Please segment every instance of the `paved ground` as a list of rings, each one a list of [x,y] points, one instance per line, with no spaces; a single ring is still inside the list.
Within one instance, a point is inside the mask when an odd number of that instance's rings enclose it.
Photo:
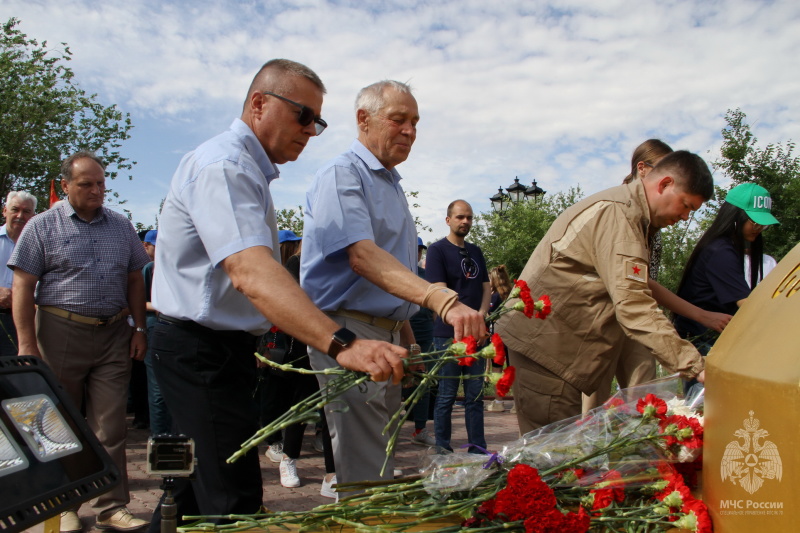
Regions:
[[[279,483],[278,465],[269,461],[264,455],[265,446],[260,448],[261,463],[264,485],[264,503],[270,510],[300,510],[309,509],[321,504],[332,503],[330,499],[321,497],[319,491],[324,471],[323,455],[313,449],[313,428],[309,428],[304,440],[302,454],[298,462],[298,472],[303,484],[298,488],[284,488]],[[148,520],[156,506],[161,494],[159,478],[148,477],[145,470],[146,445],[149,432],[145,430],[129,429],[127,454],[131,501],[128,508],[137,517]],[[509,412],[512,402],[506,401],[506,412],[485,412],[485,435],[490,450],[518,438],[518,427],[515,415]],[[396,452],[396,464],[407,476],[416,473],[428,452],[427,448],[411,443],[410,436],[413,429],[413,423],[407,423],[403,428]],[[463,408],[454,410],[452,447],[456,449],[467,442],[463,421]],[[88,505],[84,505],[79,512],[86,532],[94,529],[95,519]],[[42,533],[44,527],[40,525],[28,531]],[[429,431],[434,425],[429,421]]]

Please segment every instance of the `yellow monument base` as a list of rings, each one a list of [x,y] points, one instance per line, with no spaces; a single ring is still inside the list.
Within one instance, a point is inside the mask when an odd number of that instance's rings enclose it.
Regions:
[[[703,474],[703,498],[712,515],[715,532],[722,533],[763,531],[776,532],[798,531],[798,513],[800,509],[800,454],[796,445],[800,432],[800,271],[800,245],[794,248],[751,294],[720,337],[707,358],[705,402],[705,432]]]

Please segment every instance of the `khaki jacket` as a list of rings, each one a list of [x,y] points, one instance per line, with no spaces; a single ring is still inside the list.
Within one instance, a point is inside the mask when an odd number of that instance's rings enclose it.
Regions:
[[[543,366],[586,394],[592,394],[615,359],[618,348],[626,335],[646,346],[667,369],[689,378],[696,376],[704,367],[704,360],[690,343],[679,338],[672,325],[659,308],[647,286],[649,258],[647,243],[649,210],[642,180],[635,180],[630,184],[618,186],[593,195],[573,205],[558,217],[534,251],[520,276],[529,285],[534,300],[543,294],[550,295],[553,313],[544,320],[527,318],[520,312],[507,313],[498,323],[497,330],[508,347]]]

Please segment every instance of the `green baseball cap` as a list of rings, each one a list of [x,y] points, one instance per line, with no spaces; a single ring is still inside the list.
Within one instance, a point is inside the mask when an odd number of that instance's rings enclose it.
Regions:
[[[725,201],[744,210],[748,216],[754,223],[762,225],[772,225],[780,223],[771,213],[772,201],[770,194],[766,189],[754,183],[744,183],[735,187],[728,192]]]

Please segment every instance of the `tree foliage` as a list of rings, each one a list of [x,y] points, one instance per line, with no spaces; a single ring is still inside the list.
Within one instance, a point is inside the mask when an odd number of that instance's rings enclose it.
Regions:
[[[478,245],[483,251],[488,267],[505,264],[511,277],[518,277],[536,246],[559,214],[583,197],[582,189],[578,186],[535,201],[521,202],[513,205],[502,213],[491,212],[478,215],[474,226],[470,234],[470,241]]]
[[[779,260],[800,241],[800,157],[794,155],[795,143],[790,140],[785,143],[769,144],[764,148],[759,148],[755,137],[752,133],[744,112],[737,110],[728,110],[725,118],[727,125],[722,131],[723,143],[719,158],[712,163],[714,168],[723,172],[732,182],[731,188],[745,182],[755,182],[769,191],[773,201],[772,212],[781,223],[764,232],[765,251]],[[724,193],[719,197],[724,198]]]
[[[25,190],[37,196],[41,207],[48,205],[50,179],[58,179],[60,163],[63,158],[80,149],[92,150],[108,164],[107,177],[114,179],[120,171],[130,170],[135,163],[123,157],[118,149],[128,137],[132,126],[129,114],[123,113],[114,105],[106,107],[96,101],[97,94],[88,94],[78,86],[72,70],[67,66],[72,54],[66,43],[61,43],[64,49],[50,50],[45,40],[41,44],[29,38],[17,28],[20,20],[12,18],[2,25],[0,36],[0,196],[4,198],[10,190]]]
[[[279,229],[287,229],[293,231],[297,236],[302,236],[304,223],[303,216],[303,207],[298,204],[297,209],[287,208],[281,209],[276,212],[277,224]]]

